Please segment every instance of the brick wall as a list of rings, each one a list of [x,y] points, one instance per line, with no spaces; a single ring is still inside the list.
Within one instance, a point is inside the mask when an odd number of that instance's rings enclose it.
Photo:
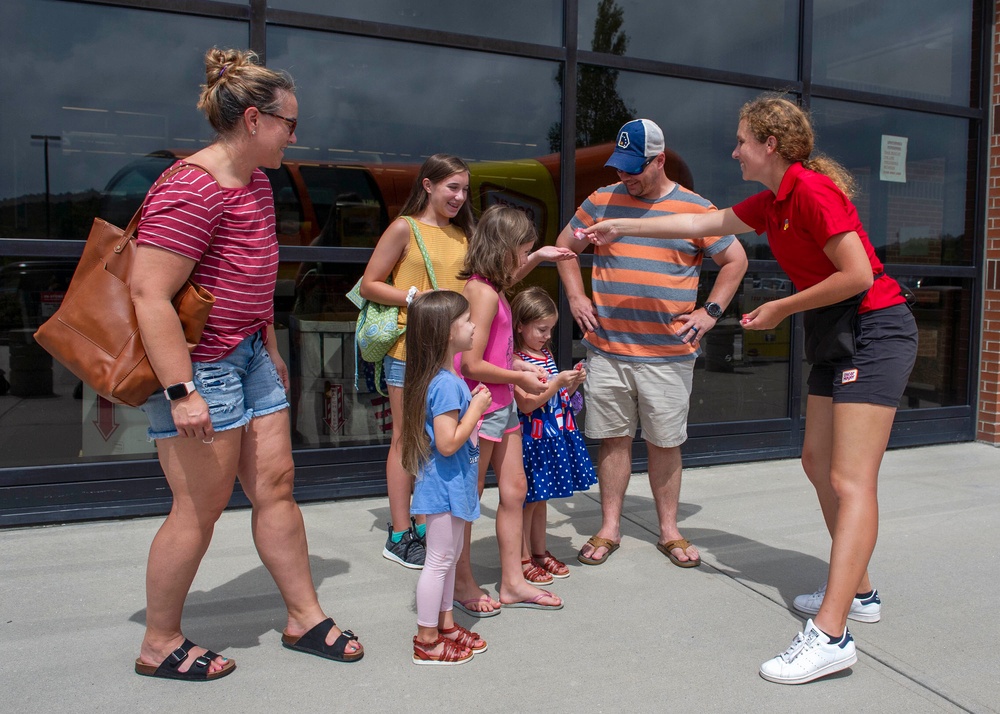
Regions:
[[[1000,446],[1000,30],[996,23],[1000,13],[1000,0],[995,5],[994,14],[992,88],[992,102],[993,112],[989,152],[989,169],[986,226],[985,264],[983,307],[983,327],[980,352],[979,407],[977,422],[977,439]]]

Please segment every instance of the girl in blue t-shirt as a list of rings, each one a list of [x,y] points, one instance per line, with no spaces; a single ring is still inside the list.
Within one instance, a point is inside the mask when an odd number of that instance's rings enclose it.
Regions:
[[[466,523],[479,518],[477,423],[493,400],[489,390],[480,384],[473,393],[454,370],[454,355],[471,347],[475,326],[471,321],[468,301],[460,294],[443,290],[424,293],[414,299],[408,311],[406,385],[403,397],[402,466],[416,478],[410,513],[426,515],[426,558],[416,589],[418,634],[413,638],[413,662],[417,664],[447,665],[464,663],[488,648],[484,640],[453,621],[453,605],[456,563],[462,550]]]

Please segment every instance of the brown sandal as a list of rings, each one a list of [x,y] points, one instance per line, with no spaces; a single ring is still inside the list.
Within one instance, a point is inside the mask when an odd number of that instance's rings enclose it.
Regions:
[[[683,561],[673,554],[671,550],[678,549],[685,551],[692,545],[688,540],[681,538],[682,539],[672,540],[663,544],[657,543],[657,548],[675,565],[682,568],[690,568],[699,566],[701,563],[701,558],[690,559]]]
[[[553,576],[545,569],[536,564],[530,558],[521,561],[525,580],[532,584],[537,586],[542,585],[550,585],[553,581]]]
[[[412,659],[415,664],[422,665],[457,665],[466,663],[473,658],[473,652],[469,649],[460,645],[454,641],[440,635],[433,643],[423,643],[414,635],[413,642],[413,654]],[[436,655],[432,654],[427,650],[434,649],[438,644],[443,644],[442,651]]]
[[[532,555],[533,559],[536,564],[554,577],[560,579],[570,577],[570,571],[566,564],[555,558],[547,549],[543,555]]]
[[[583,548],[580,552],[577,557],[580,562],[587,565],[599,565],[604,563],[614,552],[620,548],[620,544],[604,538],[595,535],[589,538],[586,545],[592,546],[591,556],[583,556]],[[602,547],[606,548],[606,552],[604,556],[600,558],[596,558],[592,557],[595,552]]]
[[[469,649],[475,654],[479,654],[486,651],[488,647],[486,641],[481,638],[478,633],[470,631],[455,622],[454,627],[447,629],[438,629],[439,634],[455,642],[461,646]],[[454,633],[455,637],[451,637]]]

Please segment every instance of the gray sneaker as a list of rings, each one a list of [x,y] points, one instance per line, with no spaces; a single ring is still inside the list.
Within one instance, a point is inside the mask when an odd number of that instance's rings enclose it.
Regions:
[[[880,620],[881,603],[878,591],[874,590],[872,594],[864,599],[854,598],[848,615],[848,619],[866,623],[874,623]],[[796,596],[793,602],[793,608],[803,614],[814,615],[818,613],[824,597],[827,585],[826,582],[820,589],[813,593]]]
[[[392,542],[392,523],[387,524],[389,534],[383,552],[383,557],[411,569],[422,569],[425,561],[425,549],[412,527],[405,532],[398,543]]]

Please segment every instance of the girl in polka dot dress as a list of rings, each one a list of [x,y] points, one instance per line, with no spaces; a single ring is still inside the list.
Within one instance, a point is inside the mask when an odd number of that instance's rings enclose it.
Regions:
[[[545,290],[536,286],[520,292],[511,303],[515,359],[541,367],[549,374],[546,390],[538,395],[530,395],[515,387],[514,396],[520,414],[523,436],[523,457],[528,486],[525,502],[522,564],[526,579],[536,584],[547,584],[554,578],[569,577],[569,568],[549,552],[546,546],[547,502],[549,498],[566,498],[578,491],[588,490],[598,480],[577,424],[571,398],[586,379],[586,371],[581,362],[575,369],[559,371],[549,347],[552,330],[558,319],[557,306]]]

